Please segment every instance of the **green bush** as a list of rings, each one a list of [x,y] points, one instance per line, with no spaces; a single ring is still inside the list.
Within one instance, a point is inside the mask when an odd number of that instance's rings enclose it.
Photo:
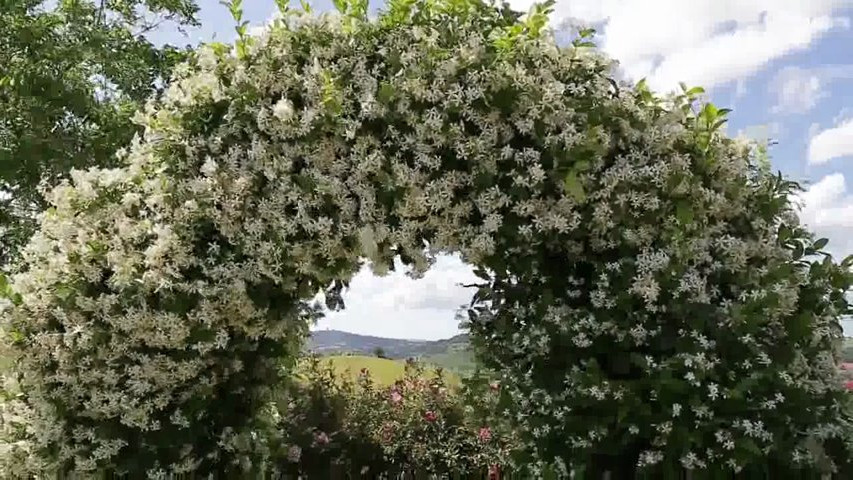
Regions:
[[[274,424],[277,452],[272,462],[277,470],[293,476],[304,475],[308,478],[342,478],[346,475],[363,478],[374,478],[381,473],[395,479],[399,475],[461,475],[465,478],[484,478],[492,466],[507,465],[510,437],[504,423],[490,422],[486,414],[493,405],[495,392],[481,383],[471,383],[459,390],[447,385],[442,376],[426,375],[422,366],[408,361],[404,378],[389,387],[375,384],[366,368],[355,383],[347,376],[341,376],[327,363],[318,358],[307,358],[299,377],[280,401]]]

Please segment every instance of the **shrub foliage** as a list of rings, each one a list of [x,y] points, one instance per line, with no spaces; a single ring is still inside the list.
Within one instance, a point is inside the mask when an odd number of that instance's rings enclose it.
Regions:
[[[294,479],[300,474],[305,478],[373,478],[383,474],[388,478],[420,478],[424,475],[457,476],[461,478],[485,478],[508,461],[510,436],[505,423],[492,419],[498,390],[492,388],[479,377],[469,382],[461,390],[448,385],[442,375],[429,375],[416,363],[408,361],[404,377],[390,386],[377,385],[366,368],[362,370],[357,381],[335,372],[332,366],[318,358],[307,358],[299,369],[300,374],[277,403],[268,437],[276,439],[267,464]]]
[[[392,0],[378,18],[368,20],[366,2],[341,0],[339,16],[287,12],[265,34],[251,38],[241,25],[235,46],[210,44],[177,70],[166,95],[137,116],[145,131],[121,155],[121,167],[74,172],[72,181],[57,187],[11,287],[15,305],[5,317],[18,375],[3,419],[4,454],[15,471],[150,473],[247,474],[265,453],[256,433],[318,310],[310,299],[325,289],[329,307],[341,306],[339,294],[366,256],[381,274],[400,256],[418,275],[438,252],[459,252],[483,279],[468,314],[472,340],[483,363],[501,374],[501,408],[511,420],[520,447],[515,460],[539,477],[545,464],[560,476],[572,469],[630,477],[637,468],[649,474],[687,469],[710,475],[770,464],[779,472],[838,470],[849,430],[835,363],[851,260],[836,263],[798,222],[791,198],[799,186],[770,172],[762,148],[726,137],[720,129],[728,112],[698,101],[701,88],[659,99],[644,86],[615,81],[610,62],[590,46],[589,30],[563,48],[545,27],[549,5],[536,6],[525,16],[475,0]]]

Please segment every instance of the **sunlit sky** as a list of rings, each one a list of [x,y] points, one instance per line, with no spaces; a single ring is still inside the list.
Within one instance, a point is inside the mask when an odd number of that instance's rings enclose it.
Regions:
[[[777,141],[771,151],[773,167],[808,186],[802,218],[815,232],[830,239],[827,249],[839,257],[853,252],[853,183],[853,125],[853,0],[558,0],[555,6],[554,25],[580,22],[598,29],[596,43],[620,64],[623,73],[631,79],[647,78],[650,85],[659,92],[676,89],[679,81],[702,86],[716,105],[733,109],[728,127],[729,134],[773,139]],[[366,270],[356,275],[346,296],[347,310],[330,314],[315,328],[332,328],[358,333],[397,338],[440,339],[459,333],[454,311],[470,300],[471,291],[458,285],[474,280],[470,268],[455,257],[443,257],[423,279],[415,281],[398,272],[379,279]],[[214,40],[229,42],[235,38],[233,23],[227,8],[212,0],[199,0],[202,27],[180,32],[168,25],[150,34],[152,42],[184,45]],[[244,17],[256,27],[266,24],[277,10],[272,0],[245,0]],[[310,2],[317,12],[333,9],[329,0]],[[513,0],[509,4],[526,12],[532,1]],[[371,9],[382,8],[381,3],[372,3]],[[853,336],[853,324],[844,327]]]

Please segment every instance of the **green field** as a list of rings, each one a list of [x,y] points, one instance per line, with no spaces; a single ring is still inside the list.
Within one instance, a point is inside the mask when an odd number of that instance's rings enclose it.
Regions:
[[[367,368],[374,380],[378,383],[384,385],[389,385],[404,377],[405,367],[404,361],[387,359],[369,356],[353,355],[335,355],[322,358],[324,362],[330,362],[339,375],[349,375],[353,380],[357,378],[362,368]],[[445,370],[443,373],[449,385],[460,385],[460,379],[457,374]],[[434,375],[436,369],[429,367],[424,370],[427,375]]]
[[[473,353],[468,350],[449,350],[446,352],[426,356],[420,359],[425,364],[440,367],[463,376],[473,373],[476,367],[476,361]]]

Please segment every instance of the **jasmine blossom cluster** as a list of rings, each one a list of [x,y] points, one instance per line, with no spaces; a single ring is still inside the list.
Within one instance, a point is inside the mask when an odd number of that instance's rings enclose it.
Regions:
[[[537,28],[537,10],[526,17],[476,1],[438,2],[395,2],[377,19],[288,14],[259,36],[245,39],[243,54],[218,43],[202,47],[194,60],[179,68],[165,96],[137,115],[146,132],[120,153],[120,169],[79,171],[55,190],[13,283],[16,304],[4,314],[4,328],[15,356],[15,385],[7,387],[0,418],[0,477],[50,473],[147,472],[153,478],[173,473],[258,472],[269,449],[259,432],[273,395],[319,311],[312,298],[324,290],[332,306],[365,257],[379,274],[392,268],[395,255],[422,274],[440,252],[459,252],[484,277],[470,310],[469,327],[482,362],[500,372],[514,422],[531,464],[572,465],[601,461],[602,455],[653,471],[670,460],[688,469],[738,470],[768,457],[829,470],[837,467],[820,452],[844,438],[843,397],[833,355],[841,333],[837,317],[847,312],[848,263],[803,259],[820,254],[823,245],[798,225],[789,197],[797,185],[767,171],[758,147],[730,139],[716,130],[725,115],[690,92],[663,98],[614,79],[611,62],[585,45],[558,46],[550,32]]]

